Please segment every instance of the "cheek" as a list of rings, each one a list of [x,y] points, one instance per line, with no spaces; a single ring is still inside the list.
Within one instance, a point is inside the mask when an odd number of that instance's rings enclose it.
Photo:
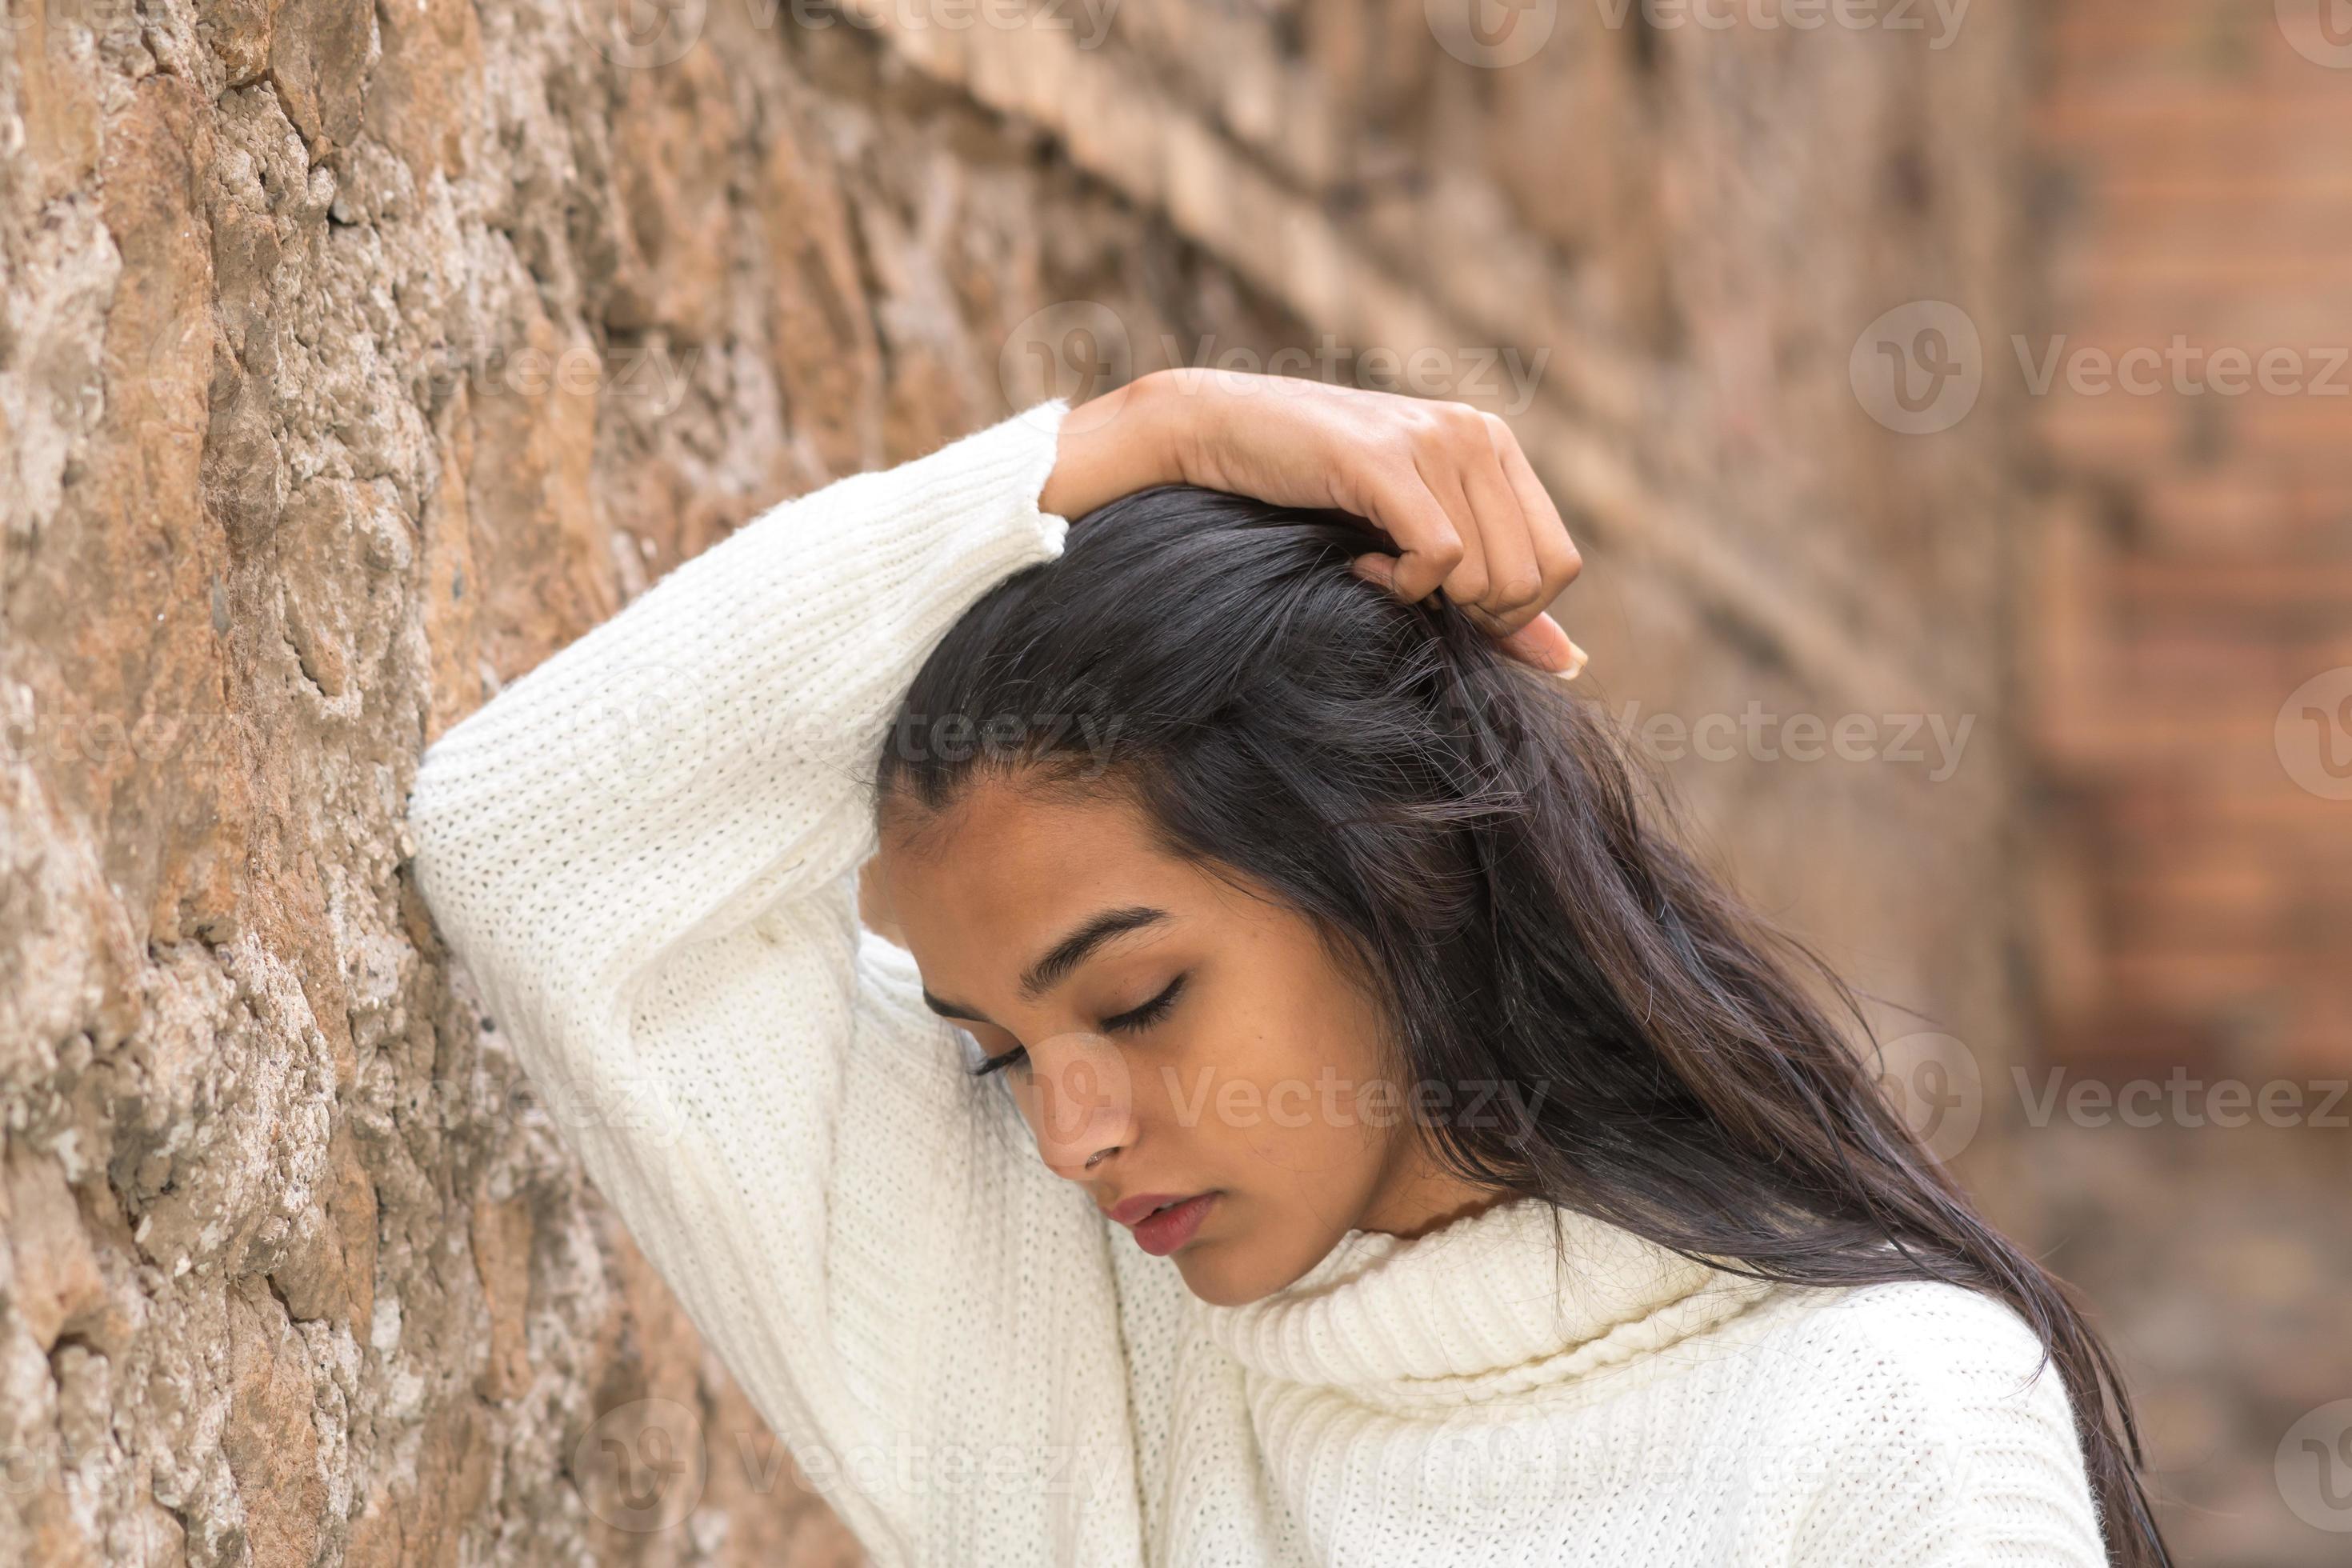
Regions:
[[[1319,1176],[1347,1190],[1350,1173],[1371,1169],[1379,1160],[1392,1132],[1366,1117],[1364,1088],[1382,1069],[1374,1018],[1353,994],[1333,984],[1301,984],[1292,974],[1275,973],[1207,1034],[1214,1059],[1191,1066],[1181,1079],[1190,1103],[1200,1104],[1200,1120],[1251,1169],[1288,1176]],[[1215,1087],[1204,1102],[1200,1098],[1203,1082]]]

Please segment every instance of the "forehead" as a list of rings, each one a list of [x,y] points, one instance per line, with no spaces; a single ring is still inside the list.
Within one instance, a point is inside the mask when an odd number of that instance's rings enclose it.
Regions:
[[[990,778],[974,782],[947,811],[935,817],[909,817],[903,805],[884,820],[879,868],[896,918],[928,979],[958,980],[976,965],[998,978],[1067,932],[1074,924],[1107,907],[1143,903],[1196,909],[1215,893],[1210,879],[1156,846],[1140,808],[1119,795],[1076,797],[1051,791],[1024,790],[1013,782]]]

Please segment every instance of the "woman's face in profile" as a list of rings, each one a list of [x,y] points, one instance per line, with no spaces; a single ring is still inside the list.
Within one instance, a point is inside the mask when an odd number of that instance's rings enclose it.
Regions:
[[[948,813],[913,836],[898,814],[886,814],[877,878],[935,1010],[971,1032],[988,1058],[1012,1058],[1003,1075],[1051,1170],[1080,1185],[1107,1214],[1148,1196],[1212,1198],[1138,1229],[1137,1244],[1171,1256],[1194,1295],[1217,1306],[1249,1302],[1297,1279],[1352,1227],[1407,1232],[1470,1195],[1420,1155],[1398,1070],[1384,1048],[1377,1007],[1333,963],[1306,917],[1225,883],[1154,847],[1139,810],[1123,800],[1073,801],[982,777]]]

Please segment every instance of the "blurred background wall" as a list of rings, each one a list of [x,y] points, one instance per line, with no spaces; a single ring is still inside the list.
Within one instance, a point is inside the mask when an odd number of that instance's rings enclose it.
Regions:
[[[2352,1563],[2352,7],[2323,3],[2228,5],[2164,1],[2053,6],[2035,62],[2033,365],[2061,364],[2034,405],[2024,453],[2037,499],[2016,594],[2023,627],[2019,734],[2033,765],[2017,804],[2027,838],[2021,938],[2035,1049],[2010,1155],[2051,1209],[2038,1231],[2054,1268],[2085,1286],[2137,1375],[2158,1479],[2177,1499],[2168,1521],[2189,1563]]]
[[[1587,681],[1671,778],[1708,854],[1866,991],[1892,1093],[2002,1220],[2080,1282],[2141,1392],[2158,1494],[2187,1563],[2321,1564],[2352,1551],[2352,1223],[2346,1219],[2352,877],[2352,452],[2345,397],[2352,34],[2314,4],[1345,0],[419,1],[6,0],[0,101],[0,1558],[40,1563],[854,1563],[857,1556],[585,1184],[407,884],[399,813],[418,750],[488,695],[767,504],[854,469],[904,459],[1050,393],[1083,396],[1164,363],[1225,364],[1468,399],[1510,417],[1575,527],[1591,564],[1559,613],[1594,658]]]

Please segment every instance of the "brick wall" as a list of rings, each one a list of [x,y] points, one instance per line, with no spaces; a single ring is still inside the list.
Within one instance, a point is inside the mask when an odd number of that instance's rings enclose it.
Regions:
[[[2343,1303],[2352,1288],[2352,56],[2319,29],[2326,5],[2068,0],[2044,13],[2033,123],[2042,300],[2022,325],[2030,357],[2139,351],[2137,394],[2084,364],[2028,401],[2040,495],[2019,585],[2033,785],[2025,799],[2026,970],[2034,979],[2036,1087],[2140,1088],[2133,1121],[2099,1099],[2018,1131],[2011,1153],[2043,1202],[2035,1234],[2055,1268],[2084,1287],[2138,1391],[2160,1508],[2182,1562],[2247,1568],[2342,1564],[2350,1536],[2352,1348]],[[2273,1093],[2278,1125],[2223,1095]],[[2005,341],[1995,370],[2023,376]]]
[[[2279,730],[2291,693],[2352,664],[2352,66],[2331,69],[2296,52],[2270,5],[2074,0],[2053,16],[2034,130],[2047,169],[2048,295],[2032,339],[2037,360],[2063,333],[2066,353],[2156,349],[2168,357],[2147,395],[2059,373],[2032,419],[2056,488],[2030,576],[2042,599],[2029,689],[2047,810],[2037,869],[2045,1017],[2053,1051],[2089,1066],[2188,1063],[2208,1071],[2343,1071],[2352,1060],[2352,731],[2337,717],[2352,675],[2305,695]],[[2255,374],[2214,362],[2231,350],[2250,359]]]

